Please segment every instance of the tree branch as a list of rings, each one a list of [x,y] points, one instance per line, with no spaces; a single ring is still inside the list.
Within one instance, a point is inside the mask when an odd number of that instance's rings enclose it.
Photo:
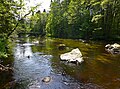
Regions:
[[[10,33],[8,33],[7,38],[8,39],[10,35],[14,32],[19,24],[20,21],[32,12],[32,10],[30,11],[26,14],[19,20],[18,21],[14,28],[13,27],[13,31],[12,29]]]

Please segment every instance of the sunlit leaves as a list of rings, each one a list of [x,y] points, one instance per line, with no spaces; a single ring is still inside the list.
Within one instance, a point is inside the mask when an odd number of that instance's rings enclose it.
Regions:
[[[100,14],[98,15],[93,16],[92,20],[90,21],[97,23],[98,23],[99,19],[100,19],[104,16]]]
[[[108,2],[111,0],[104,0],[101,2],[101,6],[104,8],[106,8],[106,5],[110,3]]]

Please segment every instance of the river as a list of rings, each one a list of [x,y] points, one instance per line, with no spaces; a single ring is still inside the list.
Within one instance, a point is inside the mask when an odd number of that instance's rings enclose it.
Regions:
[[[12,77],[15,81],[15,83],[12,89],[120,89],[120,55],[113,55],[105,51],[104,47],[107,43],[99,42],[88,42],[81,40],[61,39],[54,38],[50,39],[50,38],[45,39],[41,39],[27,38],[28,39],[20,38],[22,39],[18,39],[16,44],[14,48],[13,46],[14,60],[13,65],[14,69],[13,70]],[[84,62],[79,65],[68,63],[61,61],[59,55],[70,51],[75,48],[79,48],[83,56]],[[46,83],[41,80],[49,75],[51,79],[50,82]],[[61,50],[58,49],[59,44],[65,44],[67,49]]]

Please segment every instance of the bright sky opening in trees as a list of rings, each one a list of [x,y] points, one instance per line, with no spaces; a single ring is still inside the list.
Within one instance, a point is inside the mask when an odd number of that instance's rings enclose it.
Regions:
[[[38,10],[40,10],[42,12],[45,8],[47,12],[48,11],[49,11],[50,4],[51,0],[25,0],[26,7],[29,9],[31,6],[34,6],[38,4],[41,4]]]

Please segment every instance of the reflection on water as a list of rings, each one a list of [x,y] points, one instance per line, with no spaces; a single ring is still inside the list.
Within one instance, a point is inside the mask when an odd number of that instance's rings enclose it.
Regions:
[[[15,54],[14,69],[14,78],[19,84],[20,85],[15,87],[18,89],[18,88],[21,89],[28,89],[26,88],[30,86],[29,82],[30,83],[40,80],[41,77],[42,79],[42,77],[50,75],[51,68],[50,63],[48,59],[49,57],[49,59],[53,56],[49,55],[38,55],[40,54],[44,54],[42,53],[33,53],[31,49],[31,46],[28,44],[29,45],[19,44],[15,47]],[[35,85],[34,83],[33,85]],[[34,89],[33,87],[32,89]],[[29,56],[31,57],[28,57]],[[45,71],[46,70],[48,71]]]
[[[31,44],[16,44],[14,56],[15,54],[14,68],[14,72],[13,76],[14,78],[17,82],[15,88],[16,89],[120,89],[120,59],[119,61],[120,56],[118,55],[112,55],[108,53],[104,50],[104,45],[106,44],[100,43],[95,43],[91,42],[87,43],[84,43],[78,40],[60,39],[42,39],[35,40],[37,39],[31,39],[30,42],[34,41],[38,41],[35,45]],[[75,48],[79,48],[80,49],[83,56],[84,61],[81,65],[69,64],[65,62],[61,62],[59,56],[64,53],[70,51]],[[40,80],[47,76],[51,76],[52,80],[47,84],[46,84]],[[59,44],[65,44],[68,48],[64,50],[59,50],[58,47]]]
[[[28,43],[26,44],[17,44],[16,48],[15,49],[15,54],[14,54],[16,58],[21,58],[27,56],[33,56],[31,48],[29,44]],[[28,44],[28,45],[27,46],[27,44]]]

